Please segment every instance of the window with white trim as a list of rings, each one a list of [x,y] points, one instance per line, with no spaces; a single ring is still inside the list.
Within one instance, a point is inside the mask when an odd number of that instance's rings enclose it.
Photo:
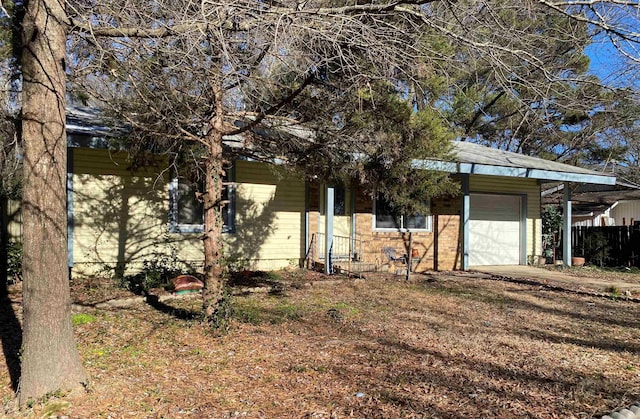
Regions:
[[[378,197],[375,202],[374,209],[374,218],[373,222],[375,230],[402,231],[432,231],[432,216],[418,214],[412,215],[398,213],[383,197]]]
[[[202,193],[204,190],[204,181],[194,181],[181,177],[175,177],[171,180],[170,187],[170,231],[176,233],[199,233],[204,231],[204,203],[202,197]],[[222,208],[223,232],[228,233],[234,231],[235,209],[235,186],[227,180],[227,175],[223,180],[225,186],[222,192],[222,200],[225,204]]]

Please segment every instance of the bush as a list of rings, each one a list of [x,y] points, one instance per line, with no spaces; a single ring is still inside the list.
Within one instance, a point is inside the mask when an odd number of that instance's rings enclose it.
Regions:
[[[172,257],[162,255],[155,259],[144,261],[142,271],[134,275],[127,275],[122,278],[122,284],[128,289],[137,294],[142,294],[153,288],[172,288],[171,279],[179,275],[193,273],[191,269],[182,269]]]
[[[207,319],[209,325],[213,334],[219,336],[226,334],[229,330],[230,326],[230,321],[234,314],[233,298],[231,291],[228,287],[225,287],[221,298],[216,309],[211,318]]]
[[[610,254],[610,248],[606,236],[600,232],[594,232],[586,236],[584,242],[584,255],[587,262],[598,266],[603,267]]]
[[[543,250],[543,254],[547,263],[553,263],[554,248],[558,246],[559,242],[558,238],[560,233],[560,229],[562,222],[562,213],[560,208],[555,206],[548,206],[543,209],[542,216],[542,228]]]
[[[15,241],[10,241],[7,246],[7,281],[12,282],[16,282],[22,280],[22,262],[23,258],[22,243]]]

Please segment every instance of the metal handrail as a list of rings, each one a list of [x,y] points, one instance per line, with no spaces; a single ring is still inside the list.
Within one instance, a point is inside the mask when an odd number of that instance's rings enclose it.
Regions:
[[[356,261],[362,259],[362,240],[356,236],[355,237],[337,236],[334,234],[330,251],[330,257],[333,261],[342,260],[347,260]],[[324,233],[314,233],[312,240],[315,244],[315,255],[318,260],[324,260],[325,254],[325,244],[326,242]]]

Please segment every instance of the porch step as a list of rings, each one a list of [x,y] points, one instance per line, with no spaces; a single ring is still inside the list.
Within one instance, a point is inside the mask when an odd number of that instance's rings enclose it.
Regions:
[[[344,262],[334,263],[334,272],[339,273],[348,273],[350,268],[351,273],[356,273],[375,272],[379,271],[380,266],[375,263],[355,261],[352,261],[351,264]]]

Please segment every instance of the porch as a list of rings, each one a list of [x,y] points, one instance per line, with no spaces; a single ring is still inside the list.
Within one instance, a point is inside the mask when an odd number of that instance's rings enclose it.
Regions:
[[[357,234],[352,237],[333,235],[328,241],[325,233],[314,233],[312,235],[305,263],[306,268],[315,269],[329,273],[361,274],[368,272],[390,272],[400,275],[406,274],[408,255],[402,254],[393,255],[383,247],[374,260],[365,260],[363,238]],[[411,264],[416,265],[417,261]],[[327,242],[329,247],[327,252]]]

